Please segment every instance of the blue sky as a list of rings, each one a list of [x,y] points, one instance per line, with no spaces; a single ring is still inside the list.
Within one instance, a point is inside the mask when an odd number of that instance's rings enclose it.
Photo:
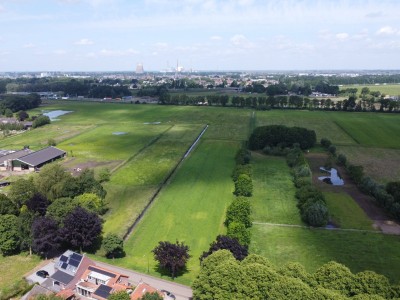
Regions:
[[[400,1],[396,0],[279,0],[74,0],[0,0],[0,71],[134,71],[137,63],[143,63],[145,70],[160,70],[176,65],[177,60],[185,69],[206,70],[279,70],[344,69],[400,69]]]

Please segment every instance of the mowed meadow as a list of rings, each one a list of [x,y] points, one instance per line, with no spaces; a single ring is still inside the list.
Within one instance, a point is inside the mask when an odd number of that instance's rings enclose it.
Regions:
[[[400,124],[398,115],[371,113],[358,113],[277,110],[258,112],[247,109],[230,108],[64,102],[53,102],[45,110],[66,110],[74,112],[65,115],[45,127],[0,140],[0,149],[16,149],[28,144],[33,149],[39,149],[46,146],[48,139],[52,138],[57,141],[57,146],[69,153],[63,164],[69,169],[89,167],[97,171],[107,166],[112,172],[111,180],[105,185],[109,210],[104,216],[103,233],[113,232],[123,237],[157,190],[162,189],[142,218],[125,241],[125,257],[108,262],[168,279],[166,275],[161,275],[150,251],[162,240],[182,241],[189,245],[191,257],[186,271],[175,280],[188,285],[193,281],[199,270],[199,256],[206,250],[217,235],[226,233],[223,225],[226,209],[233,198],[233,183],[230,176],[234,166],[234,155],[248,137],[251,124],[261,125],[280,124],[305,127],[316,131],[318,140],[324,137],[330,139],[350,160],[357,156],[357,151],[364,154],[357,163],[365,164],[367,173],[373,170],[367,164],[377,156],[382,159],[384,153],[391,153],[392,169],[400,165]],[[359,234],[263,225],[254,225],[251,252],[264,255],[279,265],[287,261],[300,261],[311,272],[321,264],[333,260],[346,263],[354,271],[369,269],[377,271],[398,282],[400,275],[400,258],[393,249],[398,249],[400,238],[377,233]],[[290,172],[283,158],[267,157],[254,152],[252,162],[254,175],[253,220],[262,223],[303,225],[298,213]],[[179,162],[192,143],[208,123],[208,128],[191,154],[182,161],[164,186],[164,181]],[[383,181],[399,179],[397,173],[374,165],[379,171],[379,178]],[[93,258],[104,260],[100,250]],[[380,247],[389,254],[383,256]],[[27,271],[32,267],[20,265]],[[330,201],[335,201],[335,195],[331,195]],[[342,247],[341,240],[348,246]],[[341,209],[334,212],[340,214]]]

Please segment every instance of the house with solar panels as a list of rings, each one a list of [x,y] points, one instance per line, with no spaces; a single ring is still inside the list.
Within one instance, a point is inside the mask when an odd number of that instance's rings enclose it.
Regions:
[[[49,277],[52,281],[52,289],[57,292],[65,289],[74,290],[76,284],[80,279],[82,275],[89,266],[95,263],[87,257],[69,250],[68,250],[59,257],[56,261],[54,265],[56,272]]]

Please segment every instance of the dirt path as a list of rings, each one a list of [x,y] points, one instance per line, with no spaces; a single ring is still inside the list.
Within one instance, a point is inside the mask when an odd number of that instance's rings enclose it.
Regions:
[[[326,184],[318,179],[319,176],[325,176],[326,174],[321,172],[319,168],[324,165],[328,157],[328,155],[324,153],[308,153],[306,157],[309,163],[313,176],[312,180],[314,185],[324,191],[330,191],[334,192],[340,190],[345,192],[355,200],[359,206],[363,209],[366,214],[373,222],[373,227],[380,229],[382,233],[400,235],[400,225],[395,222],[392,218],[388,216],[384,210],[376,204],[373,198],[360,192],[358,188],[350,178],[344,168],[339,166],[336,166],[344,182],[344,186],[334,186]]]

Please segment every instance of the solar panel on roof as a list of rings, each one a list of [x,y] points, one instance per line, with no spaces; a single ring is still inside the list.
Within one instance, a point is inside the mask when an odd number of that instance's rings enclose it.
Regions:
[[[92,266],[89,266],[88,270],[89,268],[89,270],[94,271],[101,274],[114,278],[116,277],[116,274],[109,272],[96,268]]]
[[[67,263],[63,263],[61,266],[62,269],[66,269],[68,265]]]
[[[99,296],[103,298],[108,298],[108,296],[109,296],[112,289],[111,287],[101,284],[94,293],[94,294]]]
[[[75,260],[79,262],[81,261],[83,257],[81,255],[74,253],[73,253],[70,258],[71,259]]]
[[[67,262],[68,259],[69,258],[63,255],[61,255],[60,260],[60,261],[65,262]]]
[[[81,261],[78,261],[74,259],[71,258],[69,261],[69,264],[75,267],[78,267],[80,262]]]

